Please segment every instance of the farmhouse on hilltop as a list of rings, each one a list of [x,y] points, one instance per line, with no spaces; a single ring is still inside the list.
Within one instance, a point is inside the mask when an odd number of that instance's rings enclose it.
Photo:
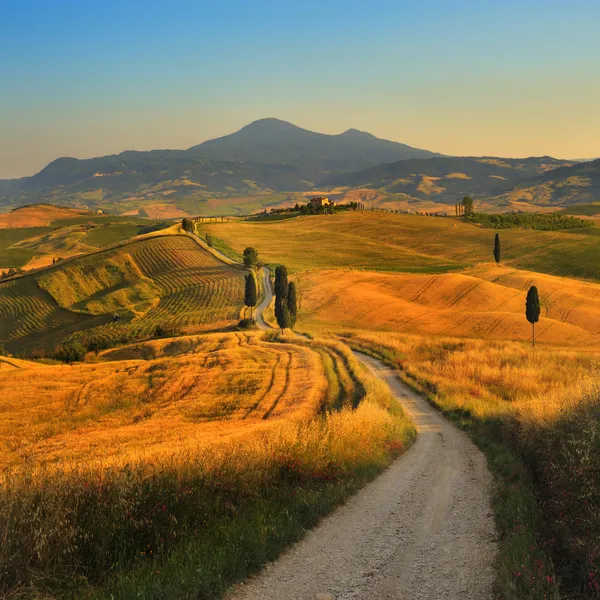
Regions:
[[[328,206],[332,204],[328,197],[324,196],[315,196],[310,199],[310,203],[312,207],[316,208],[320,208],[326,206]]]

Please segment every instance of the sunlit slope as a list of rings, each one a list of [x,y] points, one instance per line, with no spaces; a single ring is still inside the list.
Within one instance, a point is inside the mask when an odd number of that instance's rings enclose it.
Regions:
[[[57,219],[88,217],[94,215],[91,211],[79,209],[61,207],[49,204],[33,204],[12,211],[4,214],[0,215],[0,228],[17,228],[47,226]]]
[[[387,214],[366,211],[296,218],[277,222],[236,222],[202,225],[202,230],[222,239],[238,252],[248,245],[256,246],[265,261],[284,263],[295,270],[348,267],[368,270],[418,272],[439,272],[464,269],[493,259],[494,231],[448,218]],[[513,267],[562,276],[598,279],[600,266],[600,230],[592,229],[573,233],[524,230],[505,230],[500,232],[503,263]]]
[[[84,338],[93,335],[101,338],[120,339],[151,335],[158,324],[182,327],[228,324],[237,318],[243,302],[243,270],[223,264],[188,236],[171,235],[153,237],[87,256],[66,261],[39,273],[0,284],[0,339],[12,352],[50,347],[59,340]],[[118,323],[111,320],[116,312],[121,318]]]
[[[301,296],[300,325],[314,329],[352,328],[441,335],[463,336],[503,340],[531,340],[531,327],[524,315],[526,292],[532,284],[539,288],[542,311],[536,337],[540,342],[570,346],[600,345],[600,285],[497,266],[483,267],[465,272],[434,275],[394,274],[351,271],[315,271],[301,275],[299,279]]]
[[[22,464],[26,458],[30,464],[60,463],[68,467],[78,463],[110,463],[145,459],[155,460],[162,455],[196,450],[234,435],[264,431],[273,423],[311,417],[317,412],[324,392],[325,380],[319,354],[306,347],[289,344],[264,344],[255,335],[233,334],[212,334],[204,336],[151,342],[145,345],[146,350],[159,356],[156,360],[127,360],[65,366],[47,366],[40,368],[0,369],[0,389],[12,388],[11,395],[3,394],[0,403],[0,467]],[[183,342],[189,345],[189,352],[174,354],[170,346]]]

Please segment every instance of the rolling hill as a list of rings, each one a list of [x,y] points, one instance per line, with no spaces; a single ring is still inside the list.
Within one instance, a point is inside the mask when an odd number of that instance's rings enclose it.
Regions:
[[[276,119],[265,119],[252,123],[236,133],[203,143],[186,150],[125,151],[120,154],[87,159],[59,158],[31,177],[0,182],[0,206],[17,206],[34,202],[53,202],[76,207],[86,206],[108,208],[118,213],[162,202],[176,205],[178,200],[189,199],[198,202],[191,207],[192,213],[211,212],[210,207],[202,212],[202,205],[215,195],[227,197],[261,193],[267,196],[274,191],[295,191],[310,190],[317,181],[329,175],[401,159],[436,156],[431,152],[377,138],[367,133],[351,130],[339,135],[328,135],[312,132]],[[223,209],[220,205],[215,212],[222,214]]]
[[[243,301],[243,270],[223,264],[190,237],[183,235],[160,235],[126,243],[117,247],[60,262],[46,269],[0,283],[0,342],[10,353],[50,349],[58,342],[81,340],[92,337],[108,341],[136,339],[153,335],[157,326],[198,329],[229,325],[238,318]],[[112,322],[114,313],[120,314],[120,321]]]
[[[501,193],[512,189],[524,181],[529,181],[538,176],[548,176],[561,166],[561,172],[571,167],[572,163],[547,157],[535,157],[523,159],[509,159],[490,157],[436,157],[428,159],[413,159],[380,165],[360,171],[331,176],[322,182],[323,186],[331,188],[347,187],[373,189],[386,196],[389,202],[401,197],[411,201],[431,201],[444,204],[453,204],[464,195],[471,195],[478,199],[496,196]]]
[[[560,206],[565,207],[582,204],[589,204],[600,200],[600,159],[590,162],[561,167],[528,179],[517,184],[514,190],[503,196],[498,200],[509,199],[513,201],[526,201],[542,207]]]

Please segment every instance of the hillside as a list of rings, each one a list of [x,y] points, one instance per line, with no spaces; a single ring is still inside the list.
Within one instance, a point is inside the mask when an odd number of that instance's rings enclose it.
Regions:
[[[562,166],[573,164],[547,157],[520,159],[508,159],[488,157],[436,157],[427,160],[414,159],[380,165],[361,171],[332,176],[323,180],[322,185],[331,188],[347,187],[352,188],[368,188],[376,191],[384,197],[378,206],[393,208],[394,201],[403,199],[415,203],[426,201],[444,204],[454,204],[465,195],[471,195],[479,201],[488,197],[494,197],[524,181]],[[508,204],[508,199],[495,205]]]
[[[48,226],[53,222],[60,219],[75,218],[93,216],[92,212],[87,210],[75,209],[49,204],[33,204],[21,207],[4,214],[0,214],[0,229]]]
[[[248,245],[256,247],[264,261],[284,264],[295,271],[336,268],[417,273],[437,273],[462,270],[480,263],[487,263],[493,260],[494,231],[451,218],[440,218],[415,215],[389,214],[366,211],[341,213],[333,215],[299,217],[276,222],[240,221],[200,225],[202,231],[222,240],[239,253]],[[600,247],[597,227],[591,227],[578,230],[560,231],[542,231],[519,229],[504,230],[500,233],[503,264],[516,268],[567,277],[581,278],[599,281]]]
[[[39,350],[48,351],[58,342],[94,338],[105,342],[129,340],[153,335],[156,327],[199,329],[229,325],[238,317],[243,301],[243,270],[225,265],[187,236],[171,235],[133,241],[115,248],[62,262],[39,272],[0,283],[0,343],[11,352]],[[120,315],[120,322],[113,322],[112,318],[115,313]]]
[[[272,203],[271,192],[310,190],[317,181],[327,175],[406,158],[435,156],[431,152],[415,149],[402,144],[379,139],[369,134],[352,130],[339,135],[327,135],[308,131],[275,119],[263,119],[247,126],[236,133],[203,143],[188,150],[125,151],[120,154],[87,159],[59,158],[31,177],[0,182],[0,206],[11,207],[36,202],[58,202],[76,207],[101,207],[120,213],[165,203],[179,206],[184,212],[194,214],[230,214],[221,204],[212,209],[207,203],[212,199],[231,199],[224,207],[239,205],[239,196],[263,196],[258,207]]]
[[[531,327],[522,314],[528,287],[535,284],[540,291],[542,313],[537,331],[537,339],[545,344],[576,347],[600,347],[600,304],[597,284],[513,269],[508,267],[488,265],[462,272],[436,275],[333,271],[313,271],[300,277],[302,298],[301,325],[311,331],[365,329],[428,335],[456,336],[494,340],[531,341]]]
[[[93,214],[88,211],[77,210],[43,204],[36,204],[17,209],[0,216],[0,272],[16,268],[28,270],[51,265],[53,261],[92,251],[141,235],[169,227],[171,222],[141,218],[135,216],[123,217]]]
[[[519,183],[511,192],[500,197],[499,200],[522,201],[534,203],[542,208],[558,206],[565,207],[581,204],[589,204],[600,200],[600,159],[590,162],[576,164],[572,166],[565,166],[529,179]]]

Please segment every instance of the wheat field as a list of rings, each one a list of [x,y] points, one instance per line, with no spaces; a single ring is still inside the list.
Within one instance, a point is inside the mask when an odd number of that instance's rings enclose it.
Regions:
[[[319,355],[305,347],[288,344],[264,344],[254,335],[239,333],[154,341],[133,348],[110,351],[97,363],[68,366],[40,366],[16,360],[17,369],[0,369],[0,387],[3,391],[2,410],[0,418],[0,467],[23,465],[52,465],[70,469],[82,464],[122,464],[156,459],[161,456],[195,451],[240,434],[254,435],[280,421],[293,422],[314,417],[325,394],[325,378]],[[157,356],[151,360],[133,359],[113,360],[120,355],[123,359],[128,354]]]
[[[313,331],[338,330],[342,328],[370,329],[444,336],[464,336],[484,339],[529,341],[532,335],[531,326],[524,317],[525,296],[531,284],[538,286],[542,311],[540,321],[536,326],[536,341],[559,346],[600,348],[600,289],[596,284],[490,264],[462,272],[432,275],[399,274],[336,270],[312,271],[298,275],[300,293],[300,326]]]

